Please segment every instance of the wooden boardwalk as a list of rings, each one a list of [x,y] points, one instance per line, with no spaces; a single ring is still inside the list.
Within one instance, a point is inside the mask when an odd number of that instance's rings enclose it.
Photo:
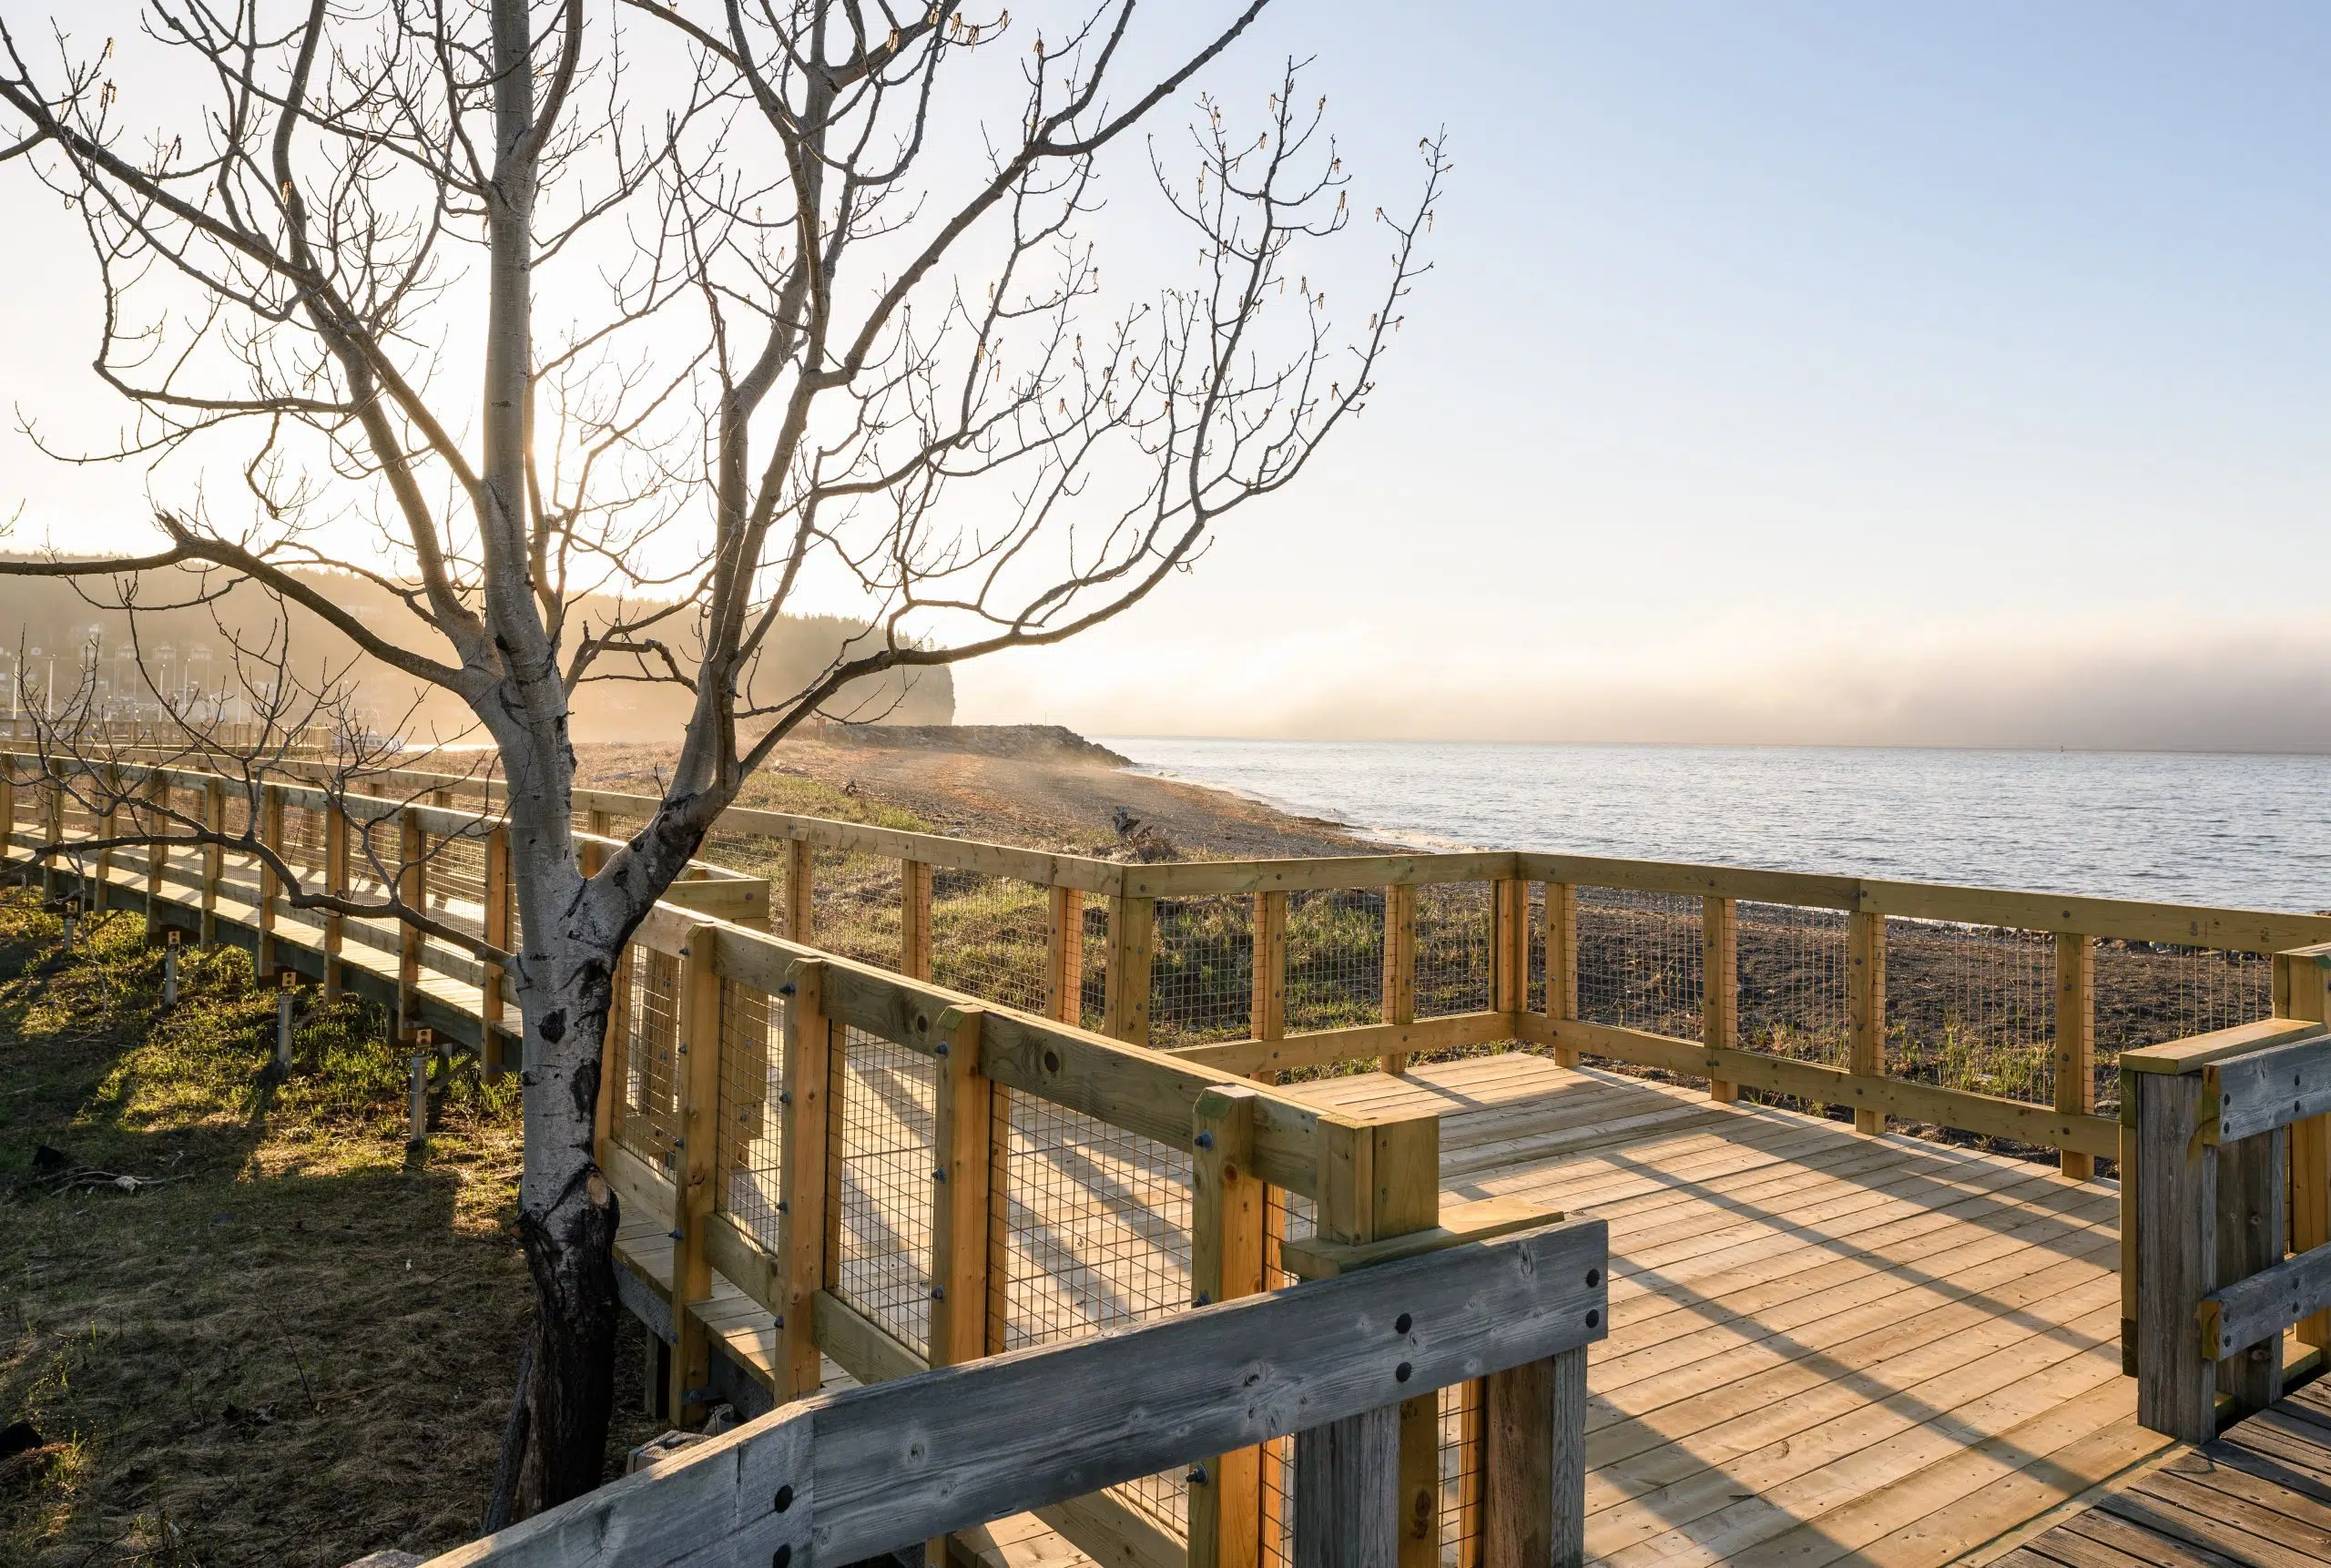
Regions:
[[[1352,1110],[1434,1109],[1441,1115],[1443,1203],[1509,1195],[1611,1224],[1612,1333],[1590,1356],[1588,1555],[1615,1568],[1686,1568],[1715,1563],[1802,1568],[1847,1563],[1925,1568],[1998,1557],[2037,1522],[2174,1446],[2134,1423],[2135,1384],[2120,1370],[2117,1188],[2064,1179],[2052,1166],[1853,1129],[1791,1112],[1713,1103],[1700,1093],[1512,1053],[1297,1085],[1304,1098]],[[1025,1517],[992,1527],[980,1558],[1010,1568],[1078,1568],[1094,1561]],[[767,1317],[726,1281],[717,1281],[709,1322],[732,1355],[765,1380],[773,1345]],[[626,1226],[623,1247],[636,1269],[668,1291],[670,1244],[655,1220]]]
[[[2232,1427],[2214,1441],[2170,1460],[2002,1557],[1997,1568],[2317,1568],[2331,1562],[2331,1395],[2314,1384]]]
[[[1517,1196],[1611,1224],[1612,1335],[1590,1352],[1588,1556],[1620,1568],[1729,1563],[1801,1568],[1847,1563],[1928,1568],[1998,1554],[2017,1530],[2173,1446],[2134,1424],[2135,1383],[2120,1373],[2117,1188],[2066,1180],[2049,1166],[1896,1136],[1862,1137],[1847,1125],[1754,1106],[1715,1105],[1702,1094],[1521,1055],[1500,1055],[1319,1083],[1306,1096],[1356,1110],[1435,1104],[1442,1113],[1443,1185],[1450,1198]]]
[[[2217,1568],[2224,1561],[2331,1563],[2320,1550],[2283,1545],[2252,1559],[2189,1543],[2153,1557],[2026,1540],[2061,1513],[2173,1450],[2134,1422],[2135,1384],[2120,1374],[2117,1189],[2042,1166],[1755,1106],[1717,1105],[1701,1092],[1506,1053],[1311,1082],[1291,1091],[1325,1106],[1440,1115],[1443,1202],[1516,1196],[1611,1225],[1611,1335],[1591,1351],[1587,1554],[1615,1568],[1937,1568],[2022,1553],[2064,1568]],[[1176,1308],[1188,1298],[1186,1180],[1129,1146],[1084,1147],[1073,1136],[1036,1157],[1028,1196],[1043,1247],[1011,1255],[1025,1316],[1046,1338]],[[852,1135],[901,1169],[867,1165],[839,1223],[895,1240],[896,1252],[857,1256],[911,1259],[928,1222],[920,1085],[901,1079],[867,1095],[868,1115],[899,1119]],[[718,1278],[697,1314],[748,1379],[771,1381],[774,1319],[737,1286]],[[990,1527],[978,1555],[998,1568],[1077,1568],[1092,1560],[1025,1516]],[[626,1225],[619,1247],[635,1281],[669,1310],[672,1246],[665,1217],[643,1212]],[[478,968],[432,949],[420,981],[424,1015],[476,1018]],[[355,976],[393,989],[398,942],[385,923],[350,921],[344,958]],[[231,857],[215,906],[222,923],[256,927],[255,876]],[[905,1262],[896,1302],[862,1308],[910,1346],[925,1286]],[[1171,1481],[1148,1492],[1145,1518],[1170,1534],[1181,1500]],[[314,955],[321,931],[287,914],[275,928],[283,946]],[[859,1371],[897,1375],[896,1349],[859,1347]],[[2143,1484],[2175,1491],[2204,1483],[2174,1465]],[[2092,1517],[2122,1521],[2147,1492],[2134,1488]],[[2234,1498],[2256,1477],[2238,1469],[2208,1491]],[[173,865],[167,896],[182,901],[187,871]],[[1155,1543],[1125,1563],[1166,1562]]]

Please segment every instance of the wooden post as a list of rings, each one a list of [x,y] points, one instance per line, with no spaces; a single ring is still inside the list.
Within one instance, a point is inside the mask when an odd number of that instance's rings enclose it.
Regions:
[[[1703,1015],[1704,1041],[1711,1049],[1736,1049],[1738,1045],[1737,903],[1734,898],[1709,895],[1702,898],[1703,945]],[[1721,1078],[1710,1082],[1710,1098],[1718,1103],[1735,1103],[1738,1099],[1739,1084]]]
[[[807,945],[812,942],[814,933],[814,848],[805,838],[789,841],[786,883],[787,920],[786,936],[796,943]]]
[[[1517,879],[1501,879],[1492,882],[1492,1009],[1502,1013],[1518,1013],[1526,1010],[1528,991],[1529,925],[1529,881]]]
[[[505,952],[511,950],[514,932],[511,855],[509,830],[506,820],[493,824],[484,839],[484,940]],[[505,967],[491,961],[483,966],[481,1009],[481,1053],[484,1068],[489,1078],[500,1076],[507,1065],[504,1033]]]
[[[815,1295],[824,1287],[826,1269],[830,1076],[831,1064],[831,1030],[822,1005],[823,965],[806,962],[797,970],[788,995],[781,988],[785,1011],[780,1104],[782,1175],[779,1232],[783,1289],[777,1331],[776,1395],[781,1402],[813,1392],[821,1385],[821,1355],[815,1338]]]
[[[951,1009],[940,1021],[948,1036],[939,1041],[933,1132],[935,1159],[931,1257],[932,1295],[929,1322],[929,1363],[934,1368],[969,1363],[988,1353],[989,1275],[993,1085],[980,1071],[982,1013],[976,1008]],[[944,1537],[926,1543],[925,1562],[942,1565],[949,1561]]]
[[[928,980],[931,975],[932,953],[931,911],[932,893],[932,869],[930,863],[910,860],[901,861],[901,973],[912,979]]]
[[[1082,1023],[1083,927],[1083,893],[1076,889],[1056,886],[1047,888],[1047,939],[1045,988],[1045,1016],[1074,1026]]]
[[[690,929],[681,950],[677,1083],[678,1135],[676,1146],[672,1318],[676,1339],[670,1359],[669,1405],[676,1421],[687,1426],[701,1419],[708,1399],[710,1349],[704,1327],[694,1308],[711,1297],[712,1271],[705,1233],[718,1197],[720,981],[716,968],[718,929],[700,925]]]
[[[1104,1033],[1123,1041],[1145,1046],[1149,1042],[1155,907],[1150,898],[1120,895],[1111,898],[1108,921],[1108,942]]]
[[[1319,1123],[1320,1166],[1315,1184],[1318,1235],[1327,1241],[1363,1242],[1432,1228],[1439,1224],[1439,1117],[1433,1114],[1390,1118],[1322,1112]],[[1437,1568],[1439,1558],[1439,1400],[1436,1392],[1399,1402],[1395,1548],[1399,1568]],[[1297,1538],[1299,1561],[1304,1527],[1300,1481],[1306,1432],[1297,1438]]]
[[[1886,924],[1883,913],[1856,911],[1848,916],[1848,972],[1849,1067],[1853,1074],[1868,1076],[1884,1075]],[[1887,1116],[1881,1109],[1856,1108],[1856,1131],[1868,1135],[1880,1135],[1886,1131]]]
[[[1297,1433],[1295,1441],[1295,1568],[1396,1568],[1400,1562],[1395,1496],[1400,1479],[1403,1429],[1399,1406],[1388,1406]]]
[[[2203,1074],[2130,1073],[2123,1081],[2137,1092],[2136,1143],[2143,1196],[2137,1211],[2138,1420],[2149,1429],[2197,1446],[2215,1437],[2216,1363],[2204,1358],[2198,1308],[2214,1288],[2217,1257],[2217,1145],[2202,1141]]]
[[[1574,1021],[1579,1017],[1578,997],[1577,907],[1575,884],[1549,882],[1546,886],[1545,915],[1547,962],[1546,1008],[1550,1023]],[[1553,1055],[1558,1065],[1574,1068],[1579,1064],[1579,1052],[1573,1047],[1557,1045]]]
[[[933,1133],[935,1156],[932,1246],[933,1294],[930,1319],[930,1360],[933,1367],[963,1364],[987,1353],[988,1249],[992,1172],[991,1144],[993,1117],[993,1084],[980,1071],[982,1010],[952,1008],[941,1020],[948,1037],[936,1043],[939,1051]]]
[[[274,932],[281,891],[280,877],[262,856],[260,863],[258,923],[258,970],[262,978],[271,979],[278,968]],[[280,856],[283,850],[285,805],[280,786],[273,784],[262,785],[258,836],[262,845]],[[149,873],[150,879],[158,883],[158,864]]]
[[[1416,891],[1413,883],[1397,883],[1386,887],[1381,985],[1383,1022],[1403,1025],[1415,1022],[1416,922]],[[1396,1075],[1407,1072],[1407,1053],[1387,1053],[1381,1061],[1383,1071]]]
[[[2093,1035],[2094,1026],[2094,942],[2091,936],[2060,932],[2054,938],[2056,962],[2054,1102],[2057,1111],[2067,1115],[2089,1115],[2095,1112]],[[2060,1151],[2061,1170],[2066,1176],[2083,1181],[2093,1177],[2095,1162],[2093,1155],[2067,1149]]]
[[[397,879],[399,899],[415,911],[425,910],[427,895],[423,835],[418,811],[410,807],[400,809]],[[399,970],[397,992],[397,1028],[400,1035],[408,1034],[419,1026],[419,988],[423,935],[417,925],[403,920],[399,922]]]
[[[2295,1254],[2331,1243],[2331,1114],[2295,1120],[2287,1130],[2289,1248]],[[2331,949],[2317,948],[2275,955],[2275,1013],[2280,1016],[2318,1022],[2331,1021],[2331,998],[2326,995]],[[2316,1347],[2331,1346],[2331,1309],[2303,1318],[2295,1329],[2300,1343]]]
[[[585,842],[582,853],[583,874],[587,877],[595,875],[605,865],[607,851],[604,843]],[[612,819],[610,813],[600,809],[592,809],[585,813],[585,831],[598,840],[611,837]]]
[[[100,841],[112,839],[116,834],[117,823],[117,804],[121,785],[118,769],[109,765],[103,769],[98,782],[107,809],[97,818],[97,834]],[[107,907],[110,893],[113,854],[111,849],[102,849],[97,853],[94,870],[96,883],[94,893],[89,901],[92,912],[102,912]]]
[[[64,838],[64,785],[62,777],[51,770],[46,778],[44,801],[44,841],[51,846],[62,844]],[[60,875],[57,869],[60,857],[52,854],[44,860],[44,897],[52,900],[58,896]]]
[[[327,889],[334,894],[346,895],[351,887],[351,820],[342,806],[328,798],[320,809],[324,814],[324,873]],[[338,996],[345,988],[342,952],[346,917],[337,911],[327,910],[321,921],[324,959],[323,993],[329,998]]]
[[[1485,1568],[1579,1568],[1583,1562],[1586,1349],[1583,1347],[1493,1374],[1486,1380],[1486,1442],[1482,1461],[1486,1510],[1482,1561]]]
[[[217,942],[217,906],[219,885],[223,873],[223,847],[214,840],[203,847],[202,857],[200,940],[206,946]],[[222,836],[224,830],[225,803],[223,780],[213,777],[204,787],[203,826],[207,833]]]
[[[2287,1177],[2280,1129],[2236,1140],[2219,1148],[2216,1285],[2238,1282],[2281,1262],[2285,1256],[2285,1209]],[[2233,1398],[2239,1414],[2247,1415],[2265,1409],[2282,1397],[2284,1365],[2280,1333],[2258,1344],[2234,1352],[2217,1365],[2217,1386]]]
[[[1259,1293],[1264,1288],[1264,1192],[1251,1173],[1255,1090],[1227,1084],[1200,1091],[1194,1110],[1192,1255],[1193,1303],[1197,1307]],[[1261,1551],[1263,1448],[1256,1447],[1207,1460],[1194,1471],[1189,1487],[1189,1568],[1259,1568]]]
[[[1255,894],[1250,1033],[1257,1040],[1285,1039],[1288,901],[1284,891]],[[1289,1439],[1264,1444],[1256,1453],[1258,1553],[1275,1555],[1288,1530],[1288,1487],[1283,1482]],[[1267,1185],[1258,1187],[1262,1252],[1267,1261],[1276,1256],[1275,1247],[1286,1239],[1287,1194]],[[1280,1075],[1275,1069],[1253,1074],[1260,1082],[1276,1084]]]
[[[2134,1378],[2138,1375],[2138,1219],[2141,1186],[2141,1174],[2137,1141],[2135,1098],[2140,1092],[2133,1074],[2124,1068],[2120,1072],[2121,1099],[2116,1166],[2119,1177],[2119,1274],[2122,1300],[2121,1330],[2122,1375]]]
[[[1284,891],[1267,891],[1254,895],[1252,959],[1253,974],[1250,1001],[1250,1037],[1259,1041],[1283,1040],[1286,1033],[1286,1009],[1288,896]],[[1256,1074],[1261,1081],[1276,1083],[1277,1072]]]
[[[148,846],[146,887],[147,892],[146,932],[149,940],[159,936],[164,923],[162,917],[163,893],[168,859],[168,848],[157,842]],[[158,769],[149,771],[144,782],[148,801],[147,820],[148,831],[157,835],[169,830],[166,815],[168,790],[168,775]]]
[[[0,761],[0,863],[14,857],[16,795],[14,760]]]

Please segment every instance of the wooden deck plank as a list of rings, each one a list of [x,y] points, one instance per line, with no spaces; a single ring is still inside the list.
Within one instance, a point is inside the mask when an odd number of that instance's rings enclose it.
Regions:
[[[2157,1453],[2168,1441],[2134,1426],[2133,1387],[2112,1382],[1981,1444],[1967,1447],[1912,1476],[1880,1488],[1724,1560],[1745,1568],[1820,1568],[1847,1559],[1858,1568],[1939,1568],[2014,1525]]]
[[[2331,1409],[2321,1384],[2312,1384],[2195,1450],[2182,1451],[2097,1499],[2092,1506],[2024,1542],[2010,1558],[2071,1568],[2317,1568],[2331,1562],[2331,1428],[2314,1420]]]
[[[1706,1431],[1690,1445],[1653,1449],[1647,1461],[1610,1462],[1599,1471],[1599,1485],[1615,1498],[1669,1488],[1697,1471],[1724,1461],[1730,1450],[1760,1434],[1767,1446],[1785,1445],[1791,1463],[1803,1463],[1819,1450],[1807,1434],[1827,1428],[1834,1434],[1849,1430],[1858,1434],[1853,1441],[1874,1441],[1876,1432],[1902,1423],[1880,1418],[1874,1426],[1865,1417],[1894,1408],[1920,1420],[1934,1420],[1997,1390],[1999,1377],[2036,1377],[2040,1369],[2071,1359],[2088,1357],[2117,1372],[2117,1357],[2098,1354],[2117,1332],[2117,1319],[2098,1335],[2094,1319],[2084,1319],[2085,1330],[2074,1333],[2074,1325],[2035,1330],[1994,1352],[1955,1363],[1932,1378],[1903,1382],[1888,1377],[1891,1389],[1882,1399],[1850,1406],[1832,1418],[1816,1419],[1796,1400],[1763,1429],[1733,1422],[1721,1436]],[[1763,1449],[1741,1449],[1741,1463]]]

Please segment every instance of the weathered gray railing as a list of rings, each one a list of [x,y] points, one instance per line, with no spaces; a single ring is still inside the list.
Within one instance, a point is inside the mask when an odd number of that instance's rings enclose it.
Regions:
[[[2221,1395],[2237,1416],[2262,1410],[2281,1397],[2285,1373],[2283,1334],[2296,1326],[2301,1342],[2320,1348],[2331,1339],[2331,1032],[2324,1023],[2324,949],[2280,955],[2296,973],[2283,989],[2299,1017],[2276,1019],[2122,1054],[2122,1115],[2134,1145],[2124,1203],[2135,1218],[2123,1246],[2135,1306],[2134,1369],[2139,1380],[2139,1420],[2152,1430],[2197,1444],[2216,1435]]]
[[[1150,1325],[791,1404],[670,1461],[435,1560],[431,1568],[636,1568],[720,1563],[791,1568],[850,1563],[1166,1469],[1294,1436],[1294,1560],[1298,1568],[1398,1568],[1402,1402],[1471,1378],[1489,1380],[1485,1484],[1496,1521],[1484,1558],[1497,1568],[1574,1568],[1583,1558],[1585,1347],[1607,1332],[1607,1230],[1603,1221],[1573,1221],[1195,1310]]]

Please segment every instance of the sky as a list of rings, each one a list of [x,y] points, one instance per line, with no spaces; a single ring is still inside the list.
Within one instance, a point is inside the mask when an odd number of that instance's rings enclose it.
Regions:
[[[1283,0],[1206,85],[1234,102],[1261,96],[1287,55],[1311,56],[1363,208],[1410,199],[1419,137],[1446,127],[1456,168],[1434,219],[1431,261],[1370,405],[1289,492],[1237,514],[1196,568],[1076,645],[999,657],[958,672],[959,717],[972,722],[1051,721],[1112,734],[2331,749],[2331,622],[2313,585],[2331,485],[2331,10],[2295,5],[1412,5]],[[87,372],[86,265],[47,199],[5,186],[19,240],[0,255],[0,396],[83,424],[111,417]],[[130,544],[142,506],[133,477],[46,463],[15,429],[0,433],[0,504],[25,503],[27,532]],[[1139,249],[1145,231],[1130,210],[1098,238]],[[1165,30],[1203,20],[1199,0],[1176,0]]]
[[[2331,635],[2311,568],[2331,506],[2331,11],[2301,5],[1649,5],[1437,7],[1429,29],[1406,6],[1294,6],[1275,18],[1275,49],[1312,48],[1363,183],[1400,185],[1405,140],[1445,122],[1458,167],[1436,224],[1434,262],[1368,418],[1297,494],[1228,530],[1198,570],[1073,654],[1019,657],[962,679],[967,718],[1036,717],[1133,732],[1726,741],[2320,748],[2331,743]]]

